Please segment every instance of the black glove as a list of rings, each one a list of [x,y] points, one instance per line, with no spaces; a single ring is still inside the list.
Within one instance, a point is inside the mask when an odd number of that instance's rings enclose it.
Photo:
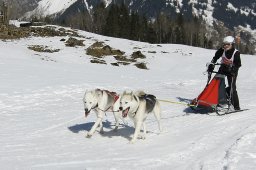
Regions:
[[[208,66],[207,72],[213,72],[215,65],[212,63],[211,62]]]

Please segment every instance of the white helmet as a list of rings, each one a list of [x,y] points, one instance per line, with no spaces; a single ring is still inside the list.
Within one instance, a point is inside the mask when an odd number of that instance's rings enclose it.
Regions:
[[[235,43],[235,41],[234,37],[230,36],[227,36],[223,39],[223,43]]]

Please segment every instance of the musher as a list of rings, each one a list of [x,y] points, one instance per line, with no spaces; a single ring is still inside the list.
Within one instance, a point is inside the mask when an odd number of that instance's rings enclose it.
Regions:
[[[207,72],[213,72],[216,61],[221,58],[221,65],[218,71],[218,73],[223,74],[227,76],[228,83],[227,92],[230,95],[231,86],[233,92],[231,98],[231,102],[234,107],[235,110],[240,110],[239,99],[236,87],[236,82],[238,74],[239,69],[241,66],[241,62],[240,53],[235,47],[235,41],[234,37],[230,36],[228,36],[223,39],[223,44],[222,48],[218,49],[215,54],[215,55],[211,61],[211,64],[209,64]]]

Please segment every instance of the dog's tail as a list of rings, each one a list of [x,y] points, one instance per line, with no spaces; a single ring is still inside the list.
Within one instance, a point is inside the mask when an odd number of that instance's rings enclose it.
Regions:
[[[137,92],[133,93],[139,97],[146,95],[146,93],[144,91],[140,90],[141,91],[135,91]]]
[[[163,130],[163,128],[161,122],[162,110],[160,104],[160,102],[156,99],[155,105],[153,111],[155,117],[158,123],[159,131],[162,132]]]

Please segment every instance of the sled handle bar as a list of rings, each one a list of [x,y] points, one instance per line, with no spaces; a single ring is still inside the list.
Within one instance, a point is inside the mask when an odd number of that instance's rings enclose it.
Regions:
[[[215,65],[213,66],[218,65],[222,65],[222,63],[207,63],[206,66],[211,65]]]
[[[217,74],[223,75],[227,76],[224,74],[222,74],[216,71],[211,71],[213,72],[207,72],[210,73],[216,73]]]

